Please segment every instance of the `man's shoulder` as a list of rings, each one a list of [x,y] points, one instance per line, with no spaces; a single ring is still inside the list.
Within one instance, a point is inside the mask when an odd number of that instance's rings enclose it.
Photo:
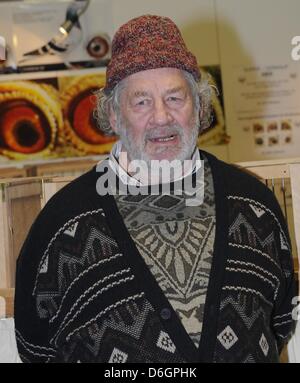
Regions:
[[[78,209],[78,207],[83,206],[90,203],[90,197],[96,193],[96,189],[95,185],[97,179],[96,168],[95,166],[88,171],[80,176],[69,182],[54,194],[47,202],[44,208],[45,211],[48,211],[54,208],[59,208],[59,207],[71,209]]]
[[[107,225],[103,209],[103,197],[99,196],[96,191],[96,182],[99,175],[96,171],[96,165],[92,169],[70,182],[52,196],[37,216],[32,224],[22,247],[18,260],[19,265],[24,260],[30,259],[30,263],[35,270],[38,267],[45,252],[52,248],[60,246],[65,242],[67,237],[73,237],[75,232],[78,233],[82,230],[88,232],[90,226],[96,227],[100,230]]]
[[[38,228],[39,232],[46,234],[45,237],[56,232],[59,228],[63,227],[66,223],[92,211],[101,210],[102,202],[102,196],[97,195],[96,186],[96,181],[99,176],[96,171],[96,165],[88,171],[65,185],[50,198],[38,215],[34,223],[35,228]]]
[[[278,212],[278,202],[273,192],[266,185],[263,180],[259,178],[256,174],[241,166],[236,164],[230,164],[223,161],[208,153],[205,153],[213,170],[213,174],[215,177],[224,181],[222,186],[219,181],[219,187],[224,187],[227,197],[234,196],[238,196],[245,199],[256,201]]]

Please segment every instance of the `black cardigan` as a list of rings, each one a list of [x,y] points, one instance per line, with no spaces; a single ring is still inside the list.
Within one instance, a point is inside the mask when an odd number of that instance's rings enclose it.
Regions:
[[[95,167],[66,186],[53,196],[36,219],[23,245],[17,263],[15,306],[15,320],[17,344],[21,359],[26,362],[205,362],[278,362],[279,350],[290,335],[295,323],[292,317],[292,298],[297,295],[289,237],[281,210],[273,194],[265,185],[249,174],[219,160],[209,153],[205,153],[211,166],[214,183],[216,206],[216,234],[213,259],[205,306],[202,334],[199,348],[195,347],[182,324],[142,258],[129,234],[119,213],[113,196],[99,196],[96,191],[96,182],[99,177]]]

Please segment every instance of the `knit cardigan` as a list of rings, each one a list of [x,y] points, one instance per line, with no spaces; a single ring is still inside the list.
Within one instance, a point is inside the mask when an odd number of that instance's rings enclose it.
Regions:
[[[96,193],[96,182],[100,176],[95,167],[67,185],[52,197],[34,222],[22,247],[17,263],[15,306],[15,321],[17,345],[21,359],[25,362],[158,362],[164,363],[191,362],[278,362],[280,349],[290,335],[295,323],[292,317],[292,298],[297,295],[289,237],[282,212],[272,192],[256,178],[237,168],[221,161],[209,153],[205,153],[211,167],[214,185],[216,206],[216,232],[213,257],[205,305],[201,340],[199,347],[195,346],[175,312],[139,253],[125,226],[113,196],[101,196]]]

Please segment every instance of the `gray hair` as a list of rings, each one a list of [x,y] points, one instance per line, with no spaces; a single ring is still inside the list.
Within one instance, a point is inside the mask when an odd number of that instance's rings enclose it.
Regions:
[[[208,128],[211,124],[213,119],[212,110],[212,98],[213,94],[217,89],[215,86],[210,84],[210,75],[202,76],[200,81],[196,81],[191,73],[182,70],[184,76],[190,87],[195,107],[195,112],[199,114],[201,110],[201,117],[199,120],[199,133]],[[110,104],[116,114],[120,113],[120,96],[122,91],[126,86],[126,78],[117,84],[109,94],[103,93],[103,88],[95,92],[96,102],[96,106],[94,112],[94,116],[97,121],[99,129],[106,135],[113,135],[114,133],[110,125],[108,114]]]

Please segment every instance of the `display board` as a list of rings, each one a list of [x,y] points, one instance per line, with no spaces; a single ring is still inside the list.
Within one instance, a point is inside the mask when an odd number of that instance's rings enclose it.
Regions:
[[[111,3],[107,0],[78,1],[63,0],[59,1],[43,1],[31,3],[20,1],[0,3],[0,35],[6,39],[6,60],[0,67],[0,73],[14,73],[64,69],[77,69],[81,68],[105,66],[109,60],[111,53],[110,48],[111,44],[112,20]],[[94,12],[97,16],[97,21],[90,22],[94,19]]]
[[[220,55],[220,62],[223,78],[223,84],[227,131],[231,138],[229,145],[229,153],[230,161],[240,161],[300,157],[300,61],[294,61],[291,54],[293,49],[292,40],[294,36],[300,35],[299,21],[300,3],[296,0],[247,0],[215,0],[216,6]]]
[[[295,157],[300,156],[300,116],[299,112],[300,62],[293,59],[292,54],[294,37],[300,35],[298,17],[300,10],[299,0],[249,0],[190,0],[185,4],[177,0],[142,2],[138,0],[91,0],[88,9],[80,18],[80,25],[73,28],[73,40],[69,42],[69,51],[59,54],[33,57],[27,53],[38,49],[55,37],[59,26],[65,21],[73,5],[73,1],[59,0],[36,3],[25,3],[20,1],[0,3],[0,32],[7,40],[7,52],[6,69],[2,69],[2,73],[13,71],[25,72],[35,70],[62,69],[69,70],[98,65],[105,66],[110,56],[109,48],[100,65],[97,58],[89,56],[87,49],[89,37],[106,36],[108,43],[120,25],[132,18],[144,14],[155,14],[171,17],[179,27],[188,47],[196,56],[201,67],[217,68],[223,98],[219,98],[215,104],[221,118],[199,141],[199,145],[209,150],[213,147],[226,148],[221,157],[232,162]],[[99,42],[94,52],[104,52],[101,40],[94,40]],[[1,82],[4,75],[0,75]]]
[[[110,43],[113,23],[108,21],[115,10],[113,4],[103,0],[98,2],[94,1],[89,2],[89,6],[79,20],[80,24],[73,28],[68,39],[58,46],[67,48],[62,52],[48,49],[55,39],[56,33],[76,4],[85,2],[58,1],[54,2],[47,1],[33,4],[18,2],[7,4],[1,17],[7,19],[4,24],[0,23],[0,34],[5,32],[8,43],[8,54],[0,76],[0,164],[5,162],[40,160],[104,154],[109,152],[117,137],[104,135],[98,128],[94,112],[96,105],[95,92],[105,85],[105,66],[110,55]],[[217,91],[213,93],[212,104],[212,125],[199,136],[198,146],[218,146],[224,143],[226,132],[221,69],[218,63],[217,46],[213,4],[208,0],[201,0],[200,5],[211,19],[210,27],[205,26],[205,32],[210,31],[215,39],[206,51],[206,58],[200,68],[201,73]],[[95,36],[107,36],[108,49],[100,61],[90,55],[85,36],[91,35]],[[191,50],[196,48],[192,37],[199,35],[198,23],[191,24],[192,8],[188,8],[179,26],[188,42],[192,45]],[[102,16],[96,21],[90,6]],[[189,20],[190,25],[181,24]],[[152,13],[161,13],[154,9]],[[87,69],[90,65],[95,68]]]

